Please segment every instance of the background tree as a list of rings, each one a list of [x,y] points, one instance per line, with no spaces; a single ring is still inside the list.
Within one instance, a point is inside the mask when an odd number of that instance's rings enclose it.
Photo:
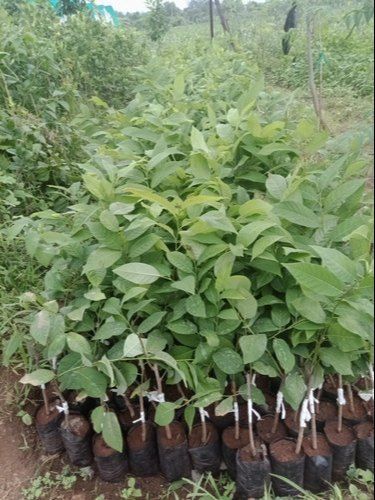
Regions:
[[[71,15],[81,11],[86,7],[86,0],[59,0],[57,8],[57,11],[59,15]]]
[[[153,41],[159,40],[166,32],[168,28],[168,19],[164,7],[164,0],[146,0],[146,3],[149,10],[149,28],[150,36]]]

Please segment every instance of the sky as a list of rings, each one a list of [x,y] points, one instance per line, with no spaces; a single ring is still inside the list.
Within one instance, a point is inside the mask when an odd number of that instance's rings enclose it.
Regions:
[[[96,4],[106,5],[110,5],[114,7],[116,11],[123,12],[135,12],[139,11],[139,12],[147,10],[144,0],[96,0]],[[174,0],[174,3],[181,8],[186,7],[190,0]],[[256,1],[262,2],[265,0],[257,0]]]

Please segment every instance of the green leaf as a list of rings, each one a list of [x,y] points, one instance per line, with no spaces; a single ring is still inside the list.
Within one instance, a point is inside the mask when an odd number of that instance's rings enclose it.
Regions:
[[[30,333],[34,340],[43,346],[47,345],[51,324],[51,316],[49,312],[45,310],[41,310],[35,315],[30,327]]]
[[[322,260],[323,265],[332,272],[341,280],[346,283],[353,283],[357,276],[357,267],[356,263],[351,260],[345,255],[341,252],[335,249],[316,246],[312,246],[313,250],[317,253]]]
[[[206,143],[205,139],[203,135],[199,130],[194,127],[192,127],[191,134],[191,143],[193,151],[202,152],[207,153],[205,154],[210,154],[210,151]]]
[[[136,258],[148,252],[160,239],[157,235],[153,234],[146,234],[146,235],[136,240],[132,244],[129,249],[129,256],[131,259]]]
[[[116,336],[119,336],[127,330],[127,324],[123,321],[117,321],[110,317],[106,321],[97,331],[92,340],[106,340]]]
[[[340,350],[335,347],[328,348],[320,348],[320,357],[323,364],[327,366],[333,366],[334,370],[342,375],[353,375],[351,364],[351,360],[348,354],[344,353]]]
[[[187,298],[185,303],[187,312],[190,314],[195,317],[206,318],[207,316],[205,304],[201,297],[198,295],[192,295],[191,297]]]
[[[163,427],[168,425],[172,423],[174,419],[176,406],[174,403],[166,402],[158,404],[155,415],[155,419],[154,419],[156,424]]]
[[[119,231],[119,224],[117,218],[112,212],[108,210],[105,210],[100,214],[99,219],[101,223],[102,223],[104,227],[110,231],[115,232]]]
[[[347,330],[337,323],[333,323],[328,330],[327,337],[331,344],[339,349],[343,352],[349,352],[361,350],[366,346],[363,339],[357,335]]]
[[[281,200],[288,187],[287,181],[283,176],[275,174],[269,174],[268,178],[266,182],[266,187],[269,194],[274,198],[278,200]]]
[[[287,376],[283,385],[282,389],[286,402],[290,404],[295,411],[297,411],[305,396],[307,388],[305,383],[301,375],[295,372]]]
[[[159,271],[154,267],[150,265],[141,263],[129,263],[114,269],[114,273],[127,280],[133,283],[142,285],[154,283],[160,276]]]
[[[76,352],[83,355],[89,356],[91,353],[91,348],[90,344],[86,338],[79,334],[73,332],[69,332],[66,338],[68,346],[69,347],[71,351]]]
[[[240,206],[239,210],[239,214],[243,217],[248,217],[255,214],[268,215],[272,210],[272,205],[261,199],[252,199]]]
[[[104,396],[108,386],[108,380],[106,376],[93,367],[83,367],[71,371],[68,373],[59,373],[58,376],[64,389],[71,389],[79,391],[85,390],[88,397],[99,398]]]
[[[169,262],[175,267],[181,271],[189,274],[193,273],[193,264],[189,257],[182,253],[177,251],[173,251],[175,252],[167,252],[166,256]]]
[[[224,347],[215,352],[213,356],[213,360],[219,369],[225,373],[229,375],[240,373],[244,368],[243,362],[241,356],[231,348]]]
[[[320,228],[320,220],[318,216],[310,209],[300,203],[290,201],[286,201],[275,205],[274,209],[274,213],[281,218],[300,226],[311,228]]]
[[[190,405],[189,405],[185,408],[184,413],[184,419],[190,431],[192,429],[196,412],[196,408],[194,406]]]
[[[38,369],[33,372],[22,377],[20,381],[23,384],[29,384],[35,386],[39,386],[43,384],[46,384],[51,381],[55,378],[55,375],[53,371],[45,369]]]
[[[104,406],[98,406],[92,411],[91,416],[91,420],[93,424],[94,431],[98,434],[102,433],[105,411],[103,407]]]
[[[273,344],[273,349],[277,359],[285,374],[290,373],[293,369],[295,365],[295,358],[290,349],[287,343],[282,339],[274,339]]]
[[[118,260],[119,260],[122,254],[121,251],[113,250],[106,248],[99,248],[90,253],[86,264],[83,269],[83,272],[87,274],[88,272],[96,270],[106,269],[110,267]]]
[[[94,288],[85,293],[84,296],[85,298],[94,302],[100,301],[106,299],[106,295],[102,292],[100,288]]]
[[[131,358],[144,354],[144,350],[141,342],[137,334],[131,333],[133,334],[128,335],[128,336],[125,341],[123,354],[125,358]]]
[[[279,241],[284,238],[282,236],[270,235],[261,238],[257,241],[255,243],[252,250],[252,260],[253,260],[262,255],[265,251],[266,250],[275,243]]]
[[[299,297],[291,303],[299,314],[313,323],[322,324],[326,321],[326,314],[320,303],[318,301],[302,296]]]
[[[217,405],[215,409],[215,415],[219,417],[224,416],[233,411],[233,397],[231,396],[226,398]]]
[[[165,317],[166,313],[165,311],[160,311],[152,314],[142,322],[139,326],[137,330],[138,334],[144,334],[150,331],[158,325],[162,320]]]
[[[266,350],[267,346],[267,336],[263,334],[257,335],[249,335],[240,337],[239,343],[242,351],[243,355],[244,364],[250,364],[256,361],[262,357]]]
[[[172,288],[173,288],[184,291],[189,294],[195,295],[195,277],[193,276],[187,276],[181,280],[173,283],[171,284]]]
[[[284,266],[293,276],[301,287],[311,291],[321,296],[334,297],[340,296],[344,290],[344,285],[333,273],[316,264],[304,263],[296,263],[292,264],[284,264]]]
[[[291,317],[289,311],[285,305],[280,304],[272,305],[271,314],[272,321],[277,327],[281,328],[285,327],[290,321]]]
[[[236,233],[237,232],[235,228],[229,218],[221,211],[209,211],[199,218],[210,226],[221,231],[232,233]]]
[[[103,427],[102,432],[103,438],[107,445],[113,449],[119,452],[123,452],[123,438],[121,428],[117,417],[115,413],[109,411],[105,413],[103,419]]]
[[[374,333],[374,326],[372,318],[367,314],[356,310],[352,308],[348,308],[348,309],[340,313],[338,317],[338,322],[342,327],[366,340],[370,340],[373,341]]]
[[[276,223],[272,221],[266,221],[260,220],[262,221],[256,221],[249,224],[243,227],[238,234],[237,242],[243,245],[247,248],[264,232],[268,229],[276,225]]]

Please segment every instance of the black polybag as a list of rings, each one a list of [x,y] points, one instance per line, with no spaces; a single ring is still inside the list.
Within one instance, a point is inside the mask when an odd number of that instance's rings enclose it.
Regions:
[[[68,429],[62,426],[60,430],[63,442],[69,459],[72,464],[81,467],[85,467],[90,465],[93,460],[93,456],[91,444],[91,438],[92,432],[88,432],[85,437],[78,436],[73,433]]]
[[[297,485],[303,488],[304,482],[305,455],[296,456],[295,460],[287,462],[280,462],[271,455],[272,474],[286,478]],[[274,490],[277,496],[299,496],[301,492],[281,479],[273,476],[272,481]],[[289,440],[295,443],[293,439],[284,438],[283,441]]]
[[[374,436],[370,436],[363,439],[358,439],[357,443],[356,454],[356,464],[357,468],[364,470],[369,470],[374,473]]]
[[[219,474],[220,470],[221,462],[221,451],[219,435],[214,427],[210,425],[210,432],[214,434],[214,442],[210,442],[202,446],[194,448],[189,448],[193,469],[202,474],[207,472],[211,472],[214,476]]]
[[[321,493],[327,490],[330,486],[332,479],[333,460],[333,456],[324,456],[320,455],[311,457],[306,456],[305,462],[304,483],[306,489],[314,493]]]
[[[36,429],[42,445],[46,453],[51,454],[55,454],[64,451],[65,447],[61,435],[60,430],[60,426],[63,419],[63,415],[64,414],[60,413],[51,421],[46,424],[42,424],[36,423]]]
[[[180,479],[191,477],[191,466],[188,448],[188,444],[186,439],[180,444],[163,445],[160,438],[159,428],[157,434],[158,451],[160,467],[161,472],[170,483]]]
[[[356,453],[356,441],[354,441],[348,445],[343,446],[337,445],[330,443],[333,451],[333,457],[332,480],[335,482],[339,482],[345,480],[347,472],[351,466],[355,463]]]
[[[124,477],[129,471],[129,467],[128,462],[124,453],[117,452],[111,456],[103,457],[95,456],[95,461],[98,469],[99,477],[104,481],[108,482],[115,483],[123,481]]]
[[[236,456],[236,493],[235,498],[239,500],[246,500],[249,498],[262,498],[264,495],[265,487],[270,481],[271,465],[269,459],[265,457],[262,460],[250,462],[245,462],[241,460],[240,454],[241,450],[238,450]]]
[[[228,447],[223,441],[222,444],[222,457],[225,464],[227,468],[227,470],[231,478],[234,480],[236,479],[236,472],[237,468],[236,463],[236,459],[238,448],[233,449],[233,448]]]
[[[145,440],[142,448],[137,450],[133,449],[129,446],[129,441],[127,448],[130,468],[133,474],[139,477],[157,475],[159,472],[159,463],[156,439],[156,434],[154,426],[148,421],[147,426],[146,442]],[[128,437],[135,432],[141,433],[141,424],[134,424],[128,432]]]

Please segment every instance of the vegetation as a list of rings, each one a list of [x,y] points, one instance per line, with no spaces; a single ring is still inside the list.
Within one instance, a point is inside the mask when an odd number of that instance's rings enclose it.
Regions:
[[[3,365],[17,364],[25,373],[22,383],[43,387],[50,382],[62,393],[67,390],[101,400],[91,417],[94,428],[112,448],[122,451],[121,429],[107,402],[110,392],[137,397],[155,388],[160,396],[166,386],[180,385],[185,396],[173,401],[160,399],[154,421],[167,429],[181,409],[190,428],[197,411],[216,403],[219,416],[232,411],[235,396],[264,404],[264,393],[248,377],[256,374],[276,379],[288,405],[296,412],[326,377],[339,373],[340,383],[351,384],[368,373],[373,362],[372,259],[372,208],[368,187],[367,128],[335,137],[320,129],[308,100],[296,100],[300,91],[306,99],[308,76],[306,28],[302,19],[291,38],[292,50],[286,58],[281,52],[282,24],[287,2],[274,0],[263,5],[222,2],[232,32],[209,41],[206,2],[193,0],[184,12],[159,0],[150,0],[148,14],[129,17],[131,26],[114,27],[94,18],[78,3],[63,7],[69,16],[63,24],[46,1],[23,5],[15,11],[0,0],[0,103],[0,278],[1,328]],[[321,93],[329,97],[348,94],[370,106],[371,81],[370,64],[372,20],[368,5],[356,10],[350,0],[344,6],[322,2],[312,11],[316,24],[314,46],[315,76]],[[204,478],[191,498],[217,498],[204,492],[219,487]],[[49,486],[50,476],[32,485],[25,497],[37,498],[35,491]],[[141,496],[133,481],[123,493],[123,498]],[[222,498],[230,498],[232,483],[224,485]],[[226,393],[228,382],[235,388],[233,396]],[[355,478],[369,483],[368,476]]]

